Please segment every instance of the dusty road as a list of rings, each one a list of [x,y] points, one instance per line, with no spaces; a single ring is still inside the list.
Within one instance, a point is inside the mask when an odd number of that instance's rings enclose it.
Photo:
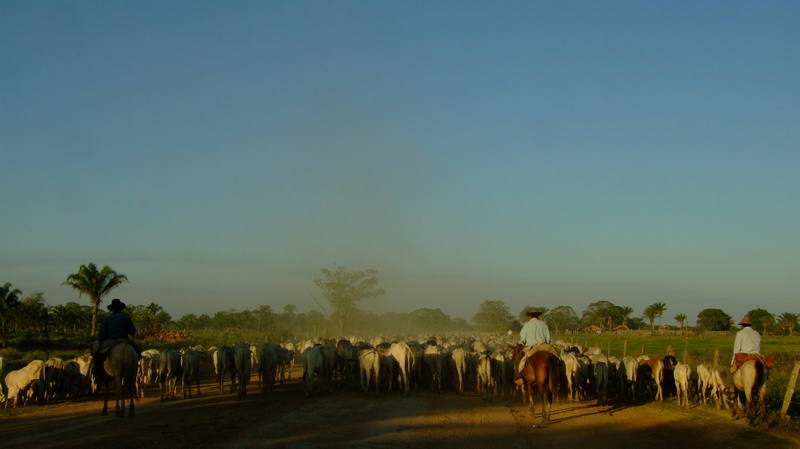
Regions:
[[[330,394],[316,394],[306,399],[297,378],[301,371],[296,370],[292,380],[265,397],[251,382],[247,398],[240,399],[230,393],[219,395],[215,384],[207,379],[202,385],[202,397],[163,403],[158,400],[158,387],[151,387],[144,398],[136,404],[136,417],[101,416],[102,401],[96,399],[43,406],[30,406],[18,411],[0,411],[0,436],[3,448],[62,448],[67,447],[144,448],[148,447],[199,448],[479,448],[515,449],[534,448],[579,448],[586,445],[656,449],[700,447],[800,449],[799,436],[749,427],[741,420],[731,420],[729,413],[704,406],[695,406],[688,410],[679,408],[675,402],[640,404],[613,403],[600,408],[591,401],[575,404],[563,402],[554,405],[551,423],[544,427],[533,427],[541,418],[532,419],[520,398],[484,402],[474,392],[459,396],[449,391],[441,395],[427,391],[413,392],[407,397],[394,393],[365,397],[357,392],[338,390]]]

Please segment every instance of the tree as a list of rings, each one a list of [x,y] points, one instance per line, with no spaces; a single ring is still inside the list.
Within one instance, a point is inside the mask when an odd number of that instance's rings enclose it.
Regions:
[[[608,312],[611,308],[616,307],[612,302],[605,300],[601,300],[592,303],[583,311],[580,323],[580,327],[586,327],[594,325],[606,326],[608,321]]]
[[[660,326],[662,324],[662,320],[664,312],[666,312],[667,308],[665,304],[661,302],[657,302],[649,306],[653,311],[656,317],[658,317]]]
[[[508,307],[503,301],[497,300],[487,300],[480,304],[478,312],[473,316],[472,321],[480,331],[491,332],[506,332],[510,327],[511,323],[515,320]]]
[[[580,325],[580,321],[576,313],[572,307],[568,306],[558,306],[545,314],[545,320],[551,327],[552,325],[555,334],[559,334],[568,331],[576,330]]]
[[[698,317],[697,324],[699,328],[708,331],[727,331],[731,329],[732,321],[732,317],[720,309],[705,309],[698,313]]]
[[[115,288],[128,281],[125,275],[112,270],[110,266],[106,265],[99,272],[94,262],[87,265],[81,265],[78,271],[68,276],[66,281],[61,285],[67,285],[79,291],[79,297],[85,293],[89,298],[92,308],[92,314],[91,333],[94,334],[97,329],[97,320],[99,308],[103,298]]]
[[[775,316],[766,310],[759,308],[751,310],[746,314],[749,315],[755,329],[759,331],[764,335],[768,335],[769,330],[774,326],[775,322]]]
[[[634,312],[633,308],[629,306],[621,306],[620,309],[620,313],[622,314],[623,320],[622,324],[627,327],[628,327],[628,322],[630,315],[630,314]]]
[[[49,308],[42,292],[34,292],[23,299],[16,311],[16,322],[18,330],[35,331],[41,331],[46,329],[49,323],[50,318],[49,313]]]
[[[3,347],[6,347],[8,343],[8,324],[10,323],[13,313],[13,309],[20,305],[19,297],[21,290],[12,287],[12,283],[8,282],[0,288],[0,333],[2,333],[2,339]]]
[[[685,324],[687,320],[687,316],[685,314],[681,313],[682,314],[677,314],[674,318],[680,325],[682,332],[685,328]]]
[[[798,314],[788,313],[790,312],[785,312],[778,317],[778,325],[781,329],[785,329],[789,331],[790,338],[793,334],[793,330],[798,326]]]
[[[360,271],[347,271],[344,267],[336,265],[334,270],[321,269],[324,278],[317,278],[314,282],[322,291],[323,295],[334,309],[334,313],[338,321],[340,335],[344,335],[344,325],[357,303],[366,299],[382,296],[386,292],[378,287],[378,271],[371,269]]]
[[[650,323],[651,327],[651,331],[654,331],[654,326],[655,318],[657,317],[657,313],[654,307],[652,305],[645,308],[645,309],[642,316],[647,319]]]

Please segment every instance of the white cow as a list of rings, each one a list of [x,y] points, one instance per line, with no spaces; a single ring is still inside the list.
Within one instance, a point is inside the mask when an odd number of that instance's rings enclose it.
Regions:
[[[434,343],[427,346],[423,352],[423,360],[430,373],[430,378],[425,381],[430,381],[431,389],[436,391],[441,394],[443,391],[443,381],[442,377],[443,373],[445,357],[444,349],[440,346]]]
[[[631,400],[636,401],[636,393],[638,374],[638,362],[634,357],[626,356],[620,360],[619,375],[619,379],[621,395],[624,399],[627,390],[630,394]]]
[[[192,398],[191,386],[193,382],[196,383],[197,395],[201,397],[200,382],[201,362],[205,355],[193,349],[186,349],[181,357],[182,375],[182,395],[185,400],[188,392],[188,398]]]
[[[281,351],[279,352],[278,365],[278,375],[280,384],[282,385],[285,379],[291,380],[291,373],[294,367],[296,351],[294,343],[287,342],[281,345]]]
[[[257,368],[259,386],[264,394],[271,393],[276,380],[276,376],[280,359],[280,355],[285,349],[271,344],[263,344],[258,346],[258,356],[259,364]]]
[[[677,363],[673,370],[674,380],[678,397],[679,405],[683,405],[688,408],[690,406],[689,399],[689,381],[691,374],[691,369],[689,365],[682,363]]]
[[[155,349],[149,349],[142,352],[141,356],[142,356],[138,363],[137,382],[138,398],[143,398],[145,394],[145,388],[154,382],[155,374],[152,366],[155,364],[154,360],[158,355],[159,351]]]
[[[380,354],[373,348],[369,348],[358,351],[361,382],[365,396],[368,395],[369,388],[373,378],[374,379],[375,391],[375,398],[379,397]]]
[[[696,371],[698,378],[698,394],[700,402],[707,405],[708,401],[709,390],[712,390],[712,378],[711,365],[707,363],[701,363],[696,366]]]
[[[583,399],[579,397],[581,389],[579,387],[580,378],[578,361],[574,353],[562,353],[561,358],[564,365],[565,373],[567,381],[568,397],[569,402],[575,402]]]
[[[500,391],[500,399],[504,398],[509,385],[508,373],[506,369],[506,356],[501,350],[495,350],[491,355],[491,359],[493,377],[495,380],[495,395],[497,392],[498,387]]]
[[[177,386],[178,380],[181,376],[182,372],[181,367],[181,359],[180,355],[177,351],[170,349],[165,349],[159,352],[159,353],[154,361],[155,363],[154,371],[159,383],[160,395],[161,402],[175,400],[177,397]]]
[[[81,380],[79,388],[79,396],[85,396],[89,394],[93,391],[93,383],[91,373],[93,363],[91,354],[85,354],[72,359],[78,364]]]
[[[464,390],[464,379],[467,374],[467,354],[465,349],[459,347],[452,350],[450,360],[452,358],[453,368],[457,382],[457,390],[458,394],[463,394]]]
[[[389,371],[389,385],[388,390],[390,393],[394,382],[393,373],[397,372],[397,378],[401,392],[405,395],[410,394],[410,381],[409,376],[413,362],[413,354],[408,344],[404,341],[399,341],[391,344],[385,354],[390,364],[391,368]]]
[[[251,374],[252,366],[251,367],[252,360],[250,350],[250,345],[246,343],[237,343],[234,347],[234,360],[239,383],[238,390],[238,398],[246,397],[247,393],[247,386]]]
[[[23,394],[26,394],[32,383],[40,382],[43,386],[45,379],[45,362],[41,360],[33,360],[24,367],[18,370],[10,371],[5,377],[5,384],[8,391],[6,399],[5,407],[8,408],[10,403],[12,409],[16,407],[17,402],[21,400]]]
[[[597,399],[597,405],[607,405],[607,400],[609,376],[608,358],[604,355],[600,354],[596,354],[589,357],[592,362],[592,369]]]
[[[64,386],[64,360],[57,357],[50,357],[45,363],[45,380],[44,385],[45,389],[44,396],[46,402],[58,399],[63,399],[65,395]]]
[[[476,390],[481,396],[484,401],[491,401],[491,391],[494,386],[491,367],[491,359],[489,355],[485,354],[479,354],[476,366],[477,384]]]
[[[234,392],[236,383],[236,370],[233,347],[228,346],[221,346],[213,354],[213,358],[215,371],[219,385],[219,394],[223,394],[225,379],[226,375],[230,375],[230,392]]]
[[[301,360],[304,366],[303,375],[303,379],[305,386],[305,395],[306,397],[310,396],[314,388],[314,380],[315,374],[318,378],[318,385],[323,375],[324,365],[322,350],[322,345],[314,345],[306,348],[301,354]]]
[[[731,386],[733,382],[733,376],[730,372],[728,366],[718,365],[713,367],[711,371],[712,377],[712,394],[715,400],[718,409],[730,409],[732,405],[732,401],[727,397],[726,392]]]

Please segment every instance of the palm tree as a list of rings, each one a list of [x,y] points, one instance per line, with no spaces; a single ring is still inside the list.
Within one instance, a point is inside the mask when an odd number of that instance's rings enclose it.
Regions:
[[[664,312],[667,310],[665,303],[658,302],[653,304],[649,307],[652,307],[655,314],[659,319],[659,323],[661,326]]]
[[[687,316],[682,313],[677,315],[673,318],[680,323],[682,334],[685,329],[685,323],[687,319]]]
[[[620,309],[620,313],[622,314],[623,318],[623,325],[627,327],[627,323],[629,318],[629,316],[634,310],[632,307],[628,306],[621,306]]]
[[[89,296],[92,308],[92,316],[91,331],[93,335],[96,331],[96,328],[99,306],[103,299],[109,292],[123,283],[128,282],[127,277],[123,274],[115,272],[110,266],[106,265],[99,272],[93,262],[86,265],[81,265],[77,272],[68,276],[67,280],[62,285],[70,286],[78,291],[80,296],[84,294]]]
[[[798,326],[798,314],[788,313],[790,312],[785,312],[779,316],[778,325],[782,328],[789,330],[789,336],[792,337],[794,328]]]
[[[654,331],[654,325],[655,319],[658,315],[653,306],[654,305],[651,305],[644,309],[643,316],[644,318],[648,319],[651,325],[651,331]]]
[[[11,319],[12,309],[20,305],[19,296],[22,292],[18,289],[14,288],[10,282],[8,282],[0,288],[0,333],[2,333],[2,339],[3,347],[7,346],[8,340],[8,323]]]

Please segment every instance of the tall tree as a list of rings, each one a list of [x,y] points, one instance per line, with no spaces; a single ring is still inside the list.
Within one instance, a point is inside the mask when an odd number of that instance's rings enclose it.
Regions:
[[[685,331],[685,324],[687,320],[687,316],[685,314],[681,313],[682,314],[677,314],[674,318],[680,325],[683,335],[683,331]]]
[[[608,321],[608,311],[617,306],[611,302],[606,300],[600,300],[590,304],[582,313],[580,324],[581,327],[587,327],[593,325],[597,325],[606,326]]]
[[[764,335],[768,335],[775,322],[775,316],[766,310],[761,308],[757,308],[749,311],[747,314],[753,323],[753,328],[759,331]]]
[[[12,317],[14,308],[18,307],[20,303],[19,298],[21,291],[13,287],[11,283],[8,282],[0,288],[0,333],[2,333],[2,339],[3,347],[6,347],[8,343],[8,327]]]
[[[473,323],[482,331],[489,332],[506,332],[511,326],[511,324],[515,319],[511,313],[509,308],[502,300],[487,300],[480,304],[479,309],[472,319]]]
[[[89,298],[92,308],[92,316],[91,331],[94,335],[97,330],[97,319],[99,307],[104,297],[117,287],[128,281],[126,276],[113,270],[110,266],[106,265],[99,272],[94,262],[87,265],[81,265],[77,272],[69,275],[67,279],[62,285],[67,285],[79,291],[79,297],[85,293]]]
[[[793,330],[798,326],[798,314],[785,312],[778,317],[778,324],[780,328],[788,330],[790,338],[793,334]]]
[[[384,295],[385,291],[379,288],[378,271],[371,269],[360,271],[348,271],[344,267],[335,265],[335,270],[321,269],[323,278],[317,278],[314,282],[322,291],[323,295],[334,309],[334,314],[338,322],[340,335],[344,335],[344,325],[359,302],[369,298],[374,298]]]
[[[662,319],[664,314],[667,310],[666,304],[665,304],[661,302],[658,302],[651,305],[656,316],[658,317],[660,326],[662,323]]]
[[[651,306],[646,307],[644,311],[642,316],[648,320],[650,322],[651,326],[651,331],[654,331],[654,323],[657,316],[658,316],[656,311],[652,304]]]
[[[552,326],[555,334],[559,334],[564,332],[579,329],[580,321],[574,309],[570,306],[558,306],[545,314],[545,321]]]
[[[623,325],[627,327],[628,325],[628,321],[630,316],[634,311],[633,307],[627,306],[620,306],[620,312],[622,316],[623,321],[622,322]]]
[[[697,326],[701,329],[709,331],[727,331],[731,329],[732,321],[732,317],[720,309],[705,309],[698,313],[698,317]]]

